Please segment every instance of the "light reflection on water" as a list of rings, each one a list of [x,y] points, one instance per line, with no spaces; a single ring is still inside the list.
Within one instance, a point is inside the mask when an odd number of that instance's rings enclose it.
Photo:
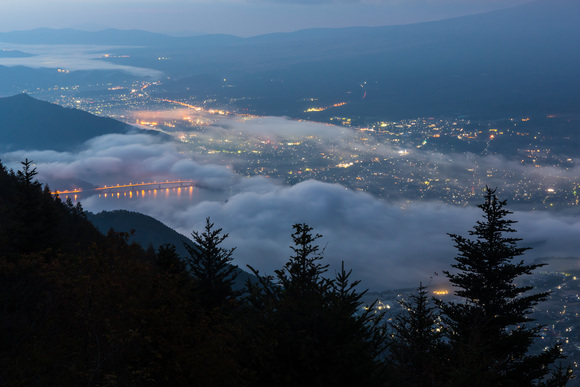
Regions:
[[[129,191],[102,193],[94,194],[86,197],[90,198],[96,197],[104,199],[127,199],[150,198],[156,199],[161,198],[169,199],[170,197],[174,196],[178,199],[185,198],[192,200],[207,190],[202,189],[191,186],[192,187],[178,187],[161,189],[133,190]],[[74,195],[71,199],[76,202],[78,200],[84,200],[78,196],[80,195]],[[162,195],[159,195],[160,191]]]
[[[227,197],[225,191],[212,190],[196,187],[174,187],[176,188],[158,189],[132,190],[119,192],[99,193],[88,196],[82,195],[71,195],[70,197],[75,203],[79,200],[85,209],[92,212],[109,211],[119,209],[141,212],[147,212],[146,208],[167,208],[168,211],[182,210],[205,201],[216,201],[221,202],[225,201]],[[66,196],[61,199],[66,200]]]

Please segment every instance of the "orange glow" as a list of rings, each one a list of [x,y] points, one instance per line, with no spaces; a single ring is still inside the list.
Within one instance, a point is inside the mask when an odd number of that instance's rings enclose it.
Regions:
[[[76,190],[72,190],[56,191],[52,192],[52,194],[57,195],[62,195],[62,194],[66,195],[75,193],[79,193],[82,192],[82,189],[74,189]]]
[[[174,100],[164,99],[162,99],[162,101],[175,104],[189,108],[194,109],[197,111],[204,111],[203,107],[201,107],[193,105],[187,103]],[[218,115],[228,115],[231,113],[228,111],[212,109],[210,109],[206,111],[211,114]]]
[[[172,188],[175,192],[176,188],[170,186],[180,184],[179,190],[189,187],[192,190],[196,183],[194,180],[174,180],[176,181],[156,182],[157,181],[149,182],[134,183],[126,184],[106,185],[85,191],[90,192],[99,193],[99,197],[101,197],[100,191],[104,191],[103,193],[105,198],[109,194],[113,197],[121,198],[120,197],[121,192],[123,192],[123,196],[127,197],[127,191],[121,190],[124,188],[129,188],[129,197],[133,198],[133,192],[132,188],[139,187],[144,188],[140,191],[134,191],[138,197],[141,191],[141,196],[145,196],[145,191],[153,191],[155,196],[158,189],[165,189],[168,191]],[[79,194],[84,193],[83,189],[78,188],[78,189],[58,191],[53,191],[52,194],[58,196],[68,197],[74,195],[74,200],[77,201]]]
[[[158,122],[141,121],[139,121],[139,124],[142,125],[157,126],[158,124]]]
[[[324,107],[315,107],[305,110],[305,112],[318,112],[326,110],[333,107],[338,107],[343,106],[347,104],[347,102],[339,102],[341,103],[337,103],[330,106]]]

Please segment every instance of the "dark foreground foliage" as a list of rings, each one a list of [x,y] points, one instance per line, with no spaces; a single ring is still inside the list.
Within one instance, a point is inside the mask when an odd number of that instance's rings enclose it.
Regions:
[[[468,234],[475,239],[470,239],[454,234],[450,234],[459,253],[453,265],[454,273],[444,271],[462,302],[443,302],[439,300],[429,300],[424,287],[420,286],[417,295],[403,305],[409,312],[396,318],[393,324],[393,337],[389,359],[392,372],[396,374],[396,385],[437,386],[564,386],[571,377],[571,369],[559,365],[562,358],[560,346],[556,345],[538,354],[530,354],[528,350],[542,329],[529,316],[535,306],[546,299],[549,293],[531,293],[533,286],[518,286],[515,280],[524,275],[528,275],[542,264],[526,265],[522,259],[516,260],[529,248],[517,246],[520,239],[512,237],[514,221],[505,218],[511,213],[504,208],[506,202],[498,200],[494,190],[486,189],[484,204],[478,206],[483,212],[482,218]]]
[[[228,236],[207,219],[204,231],[193,231],[194,244],[187,246],[189,257],[180,257],[173,245],[163,245],[155,252],[130,242],[130,234],[113,232],[102,236],[87,219],[80,205],[63,202],[35,179],[36,171],[32,162],[27,159],[16,174],[0,165],[0,385],[123,386],[171,385],[176,386],[328,386],[351,385],[392,386],[530,385],[563,386],[571,375],[565,367],[553,367],[560,354],[558,346],[532,357],[526,353],[539,329],[527,316],[534,305],[546,298],[546,293],[526,295],[532,289],[513,286],[514,279],[538,267],[511,261],[526,250],[515,246],[517,240],[502,235],[513,231],[502,204],[490,190],[482,207],[486,218],[472,232],[475,242],[452,234],[459,251],[455,274],[447,274],[465,303],[433,303],[423,286],[404,306],[409,311],[387,325],[372,305],[364,308],[359,284],[344,267],[333,278],[329,278],[318,236],[308,224],[294,224],[290,260],[272,276],[264,276],[252,268],[258,281],[248,283],[244,293],[232,289],[236,271],[232,264],[233,250],[221,246]]]

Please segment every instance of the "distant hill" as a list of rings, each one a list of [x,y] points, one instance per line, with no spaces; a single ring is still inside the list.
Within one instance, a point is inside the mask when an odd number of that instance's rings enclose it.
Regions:
[[[0,150],[15,149],[38,149],[69,150],[93,137],[106,134],[128,132],[132,127],[124,123],[108,118],[99,117],[83,111],[75,109],[66,108],[47,102],[35,99],[25,94],[21,94],[12,97],[0,98],[0,131],[2,138],[0,145]]]
[[[253,43],[240,49],[260,60],[257,68],[269,66],[261,71],[236,70],[226,76],[233,88],[221,88],[224,99],[250,97],[243,106],[258,114],[288,115],[299,118],[322,120],[335,116],[402,119],[420,116],[465,114],[499,117],[511,114],[576,113],[580,99],[580,1],[543,1],[486,14],[405,26],[306,31],[287,35],[254,38]],[[328,106],[338,102],[350,102],[345,107],[317,112],[303,112],[313,105],[300,101],[310,97],[318,98],[320,106]],[[241,63],[245,58],[241,52],[231,50],[231,62],[251,67],[253,62]],[[263,47],[272,47],[271,53],[282,52],[293,54],[275,56],[259,48],[259,40],[264,40]],[[174,82],[173,88],[179,91],[180,83]]]
[[[39,28],[33,30],[5,32],[0,32],[0,42],[4,42],[20,44],[89,44],[140,45],[147,41],[149,45],[154,44],[164,44],[173,38],[167,35],[135,30],[126,30],[108,29],[101,31],[83,31],[72,29],[61,29]]]
[[[30,57],[35,55],[31,54],[17,50],[4,49],[0,49],[0,58],[17,58]]]
[[[121,65],[157,69],[169,77],[163,84],[149,89],[152,93],[173,98],[210,95],[225,104],[235,99],[237,107],[256,114],[283,115],[299,118],[324,121],[334,116],[363,117],[367,120],[412,118],[417,116],[474,115],[496,118],[517,114],[576,113],[580,101],[580,0],[541,0],[515,7],[482,14],[432,22],[397,26],[315,29],[242,38],[225,35],[208,35],[189,37],[175,37],[140,31],[107,30],[96,32],[47,29],[0,33],[0,41],[16,43],[73,44],[103,44],[120,46],[106,60]],[[321,106],[330,106],[338,102],[349,102],[339,108],[307,112],[313,98]],[[8,70],[0,68],[0,80]],[[45,73],[33,73],[43,79]]]
[[[99,31],[85,31],[73,29],[63,29],[39,28],[37,29],[22,31],[0,32],[0,42],[5,42],[15,44],[77,44],[127,46],[145,46],[149,47],[154,46],[186,46],[197,45],[207,47],[217,45],[221,46],[243,41],[243,39],[235,36],[223,34],[212,34],[187,37],[175,37],[163,34],[139,30],[133,30],[107,29]]]
[[[144,248],[148,248],[151,244],[156,250],[160,246],[168,243],[174,245],[178,254],[182,257],[188,256],[188,253],[184,246],[184,243],[193,243],[190,239],[177,232],[156,219],[152,217],[139,213],[125,210],[116,210],[112,211],[105,211],[95,214],[87,212],[88,219],[105,235],[112,227],[115,231],[126,232],[135,231],[134,235],[130,240],[139,244]],[[236,288],[243,287],[247,279],[252,279],[254,276],[240,269],[236,284]]]
[[[48,89],[57,85],[61,87],[70,87],[78,85],[97,84],[121,83],[141,78],[126,73],[120,70],[83,70],[73,71],[69,73],[59,73],[56,68],[34,68],[22,66],[4,66],[0,65],[0,97],[6,97],[39,89]]]
[[[211,64],[219,63],[219,72],[231,87],[224,88],[224,83],[216,83],[213,91],[225,100],[239,99],[238,106],[257,114],[283,115],[314,120],[325,120],[333,116],[399,119],[433,115],[480,115],[494,118],[514,114],[576,113],[580,98],[580,0],[547,0],[484,14],[434,22],[400,26],[360,28],[306,30],[293,33],[265,35],[243,40],[221,51],[214,49],[194,60],[195,48],[188,52],[168,49],[166,55],[173,58],[174,67],[165,67],[165,71],[181,71],[177,64],[182,56],[184,62],[195,61],[200,75],[210,74]],[[190,80],[184,78],[161,87],[178,97],[198,88],[197,76],[193,73]],[[319,112],[304,112],[313,105],[304,99],[316,98],[320,106],[329,106],[338,102],[350,102],[339,109],[329,109]],[[131,60],[138,64],[140,54],[135,52]]]

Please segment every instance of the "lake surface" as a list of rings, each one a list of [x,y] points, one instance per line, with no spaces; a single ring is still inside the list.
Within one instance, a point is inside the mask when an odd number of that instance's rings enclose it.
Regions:
[[[73,201],[80,201],[84,208],[89,211],[96,213],[103,211],[109,211],[121,209],[149,214],[151,208],[161,209],[165,208],[168,211],[179,211],[206,201],[215,202],[223,202],[228,198],[226,192],[218,190],[213,190],[196,187],[176,187],[178,188],[156,189],[134,190],[122,192],[105,193],[101,193],[90,195],[70,196]]]

